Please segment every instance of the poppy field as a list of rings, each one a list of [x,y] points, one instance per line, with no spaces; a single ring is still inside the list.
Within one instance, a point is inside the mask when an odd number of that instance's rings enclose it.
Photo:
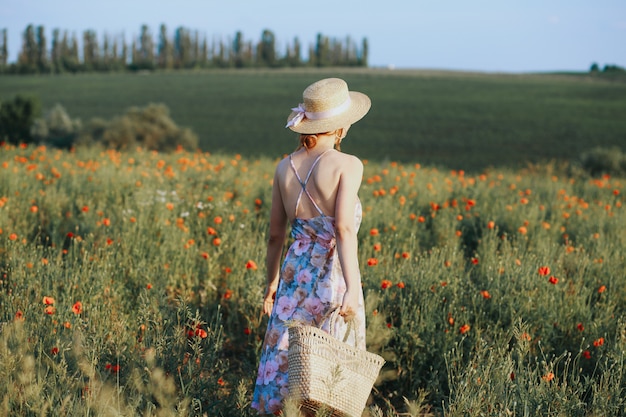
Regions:
[[[0,414],[16,416],[251,416],[250,399],[267,318],[260,315],[264,280],[264,260],[272,177],[277,159],[182,151],[169,154],[136,150],[121,152],[90,149],[63,151],[43,147],[2,145],[0,155]],[[536,165],[526,170],[489,169],[477,174],[441,170],[412,163],[366,161],[360,196],[365,211],[359,235],[359,259],[366,302],[368,349],[383,356],[387,361],[375,386],[367,413],[375,417],[500,415],[521,416],[622,416],[626,407],[626,241],[625,182],[624,178],[569,176],[553,165]]]

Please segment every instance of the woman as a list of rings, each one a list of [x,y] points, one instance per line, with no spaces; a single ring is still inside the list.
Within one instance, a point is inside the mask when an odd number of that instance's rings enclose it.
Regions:
[[[293,109],[286,126],[300,134],[300,146],[292,154],[280,161],[276,169],[273,184],[269,237],[266,257],[267,283],[263,303],[263,313],[270,316],[263,345],[252,405],[260,414],[279,414],[289,393],[287,372],[288,330],[285,322],[294,321],[320,326],[330,333],[327,317],[329,312],[339,308],[344,320],[336,320],[334,335],[345,335],[347,321],[355,319],[356,331],[350,333],[348,343],[365,350],[365,317],[359,267],[357,256],[357,232],[361,218],[361,208],[357,194],[362,180],[363,166],[359,158],[340,152],[340,144],[352,124],[359,120],[370,110],[370,99],[362,93],[349,91],[345,81],[335,78],[321,80],[307,87],[303,94],[304,103]],[[291,236],[294,240],[279,271],[280,260],[287,230],[287,223],[291,223]]]

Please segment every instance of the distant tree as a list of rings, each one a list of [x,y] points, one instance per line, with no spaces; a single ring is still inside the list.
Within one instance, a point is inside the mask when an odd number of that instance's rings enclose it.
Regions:
[[[35,29],[32,24],[29,24],[25,30],[23,36],[23,45],[18,57],[18,71],[21,73],[34,73],[37,69],[37,65],[38,51],[35,33]]]
[[[275,66],[276,62],[275,36],[273,32],[269,30],[265,29],[262,33],[261,40],[259,46],[258,59],[260,65],[272,67]]]
[[[49,73],[50,69],[47,52],[47,43],[44,26],[39,25],[36,30],[37,54],[36,64],[38,72],[43,73]]]
[[[165,24],[161,24],[159,33],[158,54],[158,67],[162,69],[172,69],[174,65],[173,45],[168,36],[167,32],[167,28]]]
[[[153,39],[148,26],[144,24],[141,27],[140,32],[139,45],[139,49],[135,51],[136,55],[133,61],[137,69],[153,69],[155,64],[154,55],[154,44]]]
[[[5,28],[1,30],[0,41],[0,72],[2,72],[6,69],[8,62],[8,56],[7,29]]]
[[[359,61],[359,66],[366,67],[368,67],[369,53],[369,44],[367,38],[363,38],[362,43],[362,48]]]
[[[86,71],[91,71],[98,70],[100,66],[100,58],[98,42],[96,33],[92,30],[87,30],[83,32],[83,66]]]
[[[0,104],[0,141],[4,141],[12,144],[27,143],[32,143],[31,128],[34,121],[40,114],[40,105],[39,100],[33,97],[26,97],[18,94],[13,100],[4,102]]]
[[[243,36],[241,31],[237,31],[233,43],[233,51],[234,65],[237,69],[243,67],[243,53],[244,43]]]
[[[186,28],[182,27],[178,27],[175,32],[174,41],[174,60],[176,68],[190,68],[192,65],[192,44],[189,32]]]
[[[593,73],[595,73],[599,72],[600,69],[598,64],[595,61],[591,66],[589,71]]]
[[[64,71],[62,63],[62,45],[60,37],[60,31],[58,28],[54,28],[52,34],[52,41],[50,59],[51,71],[54,73],[60,73]]]

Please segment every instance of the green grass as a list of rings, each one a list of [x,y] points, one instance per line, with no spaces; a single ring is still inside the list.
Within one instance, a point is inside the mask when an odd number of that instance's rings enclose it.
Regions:
[[[264,258],[274,158],[197,153],[105,152],[89,149],[66,152],[36,147],[16,148],[5,146],[0,151],[0,414],[16,416],[105,415],[152,416],[252,416],[249,404],[267,319],[259,315],[264,279]],[[367,162],[360,197],[365,211],[359,235],[359,260],[366,303],[368,349],[384,356],[387,362],[377,383],[368,415],[376,417],[422,416],[517,415],[589,417],[621,417],[626,406],[626,282],[625,178],[568,177],[550,164],[526,170],[493,169],[479,175],[461,174],[407,163]]]
[[[45,109],[60,102],[71,115],[85,122],[94,117],[110,118],[123,113],[129,106],[144,106],[151,102],[165,103],[170,109],[173,118],[179,125],[190,127],[197,133],[203,151],[239,153],[246,156],[275,156],[296,145],[296,136],[283,127],[290,108],[298,104],[303,88],[322,77],[338,76],[346,79],[352,89],[362,91],[371,96],[373,104],[370,114],[353,127],[344,145],[344,151],[375,161],[417,162],[476,172],[489,167],[521,167],[529,163],[574,160],[592,147],[624,146],[626,132],[626,84],[623,80],[576,74],[481,74],[425,71],[403,71],[334,69],[330,70],[263,70],[184,72],[136,74],[89,74],[54,76],[0,77],[0,100],[9,99],[19,92],[39,96]]]

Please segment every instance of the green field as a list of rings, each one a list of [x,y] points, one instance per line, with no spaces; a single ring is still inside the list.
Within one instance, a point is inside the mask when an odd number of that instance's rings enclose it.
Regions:
[[[60,102],[72,116],[86,122],[95,117],[109,118],[121,114],[130,106],[144,106],[151,102],[165,103],[170,109],[173,119],[181,126],[190,127],[198,134],[203,151],[239,153],[246,156],[276,156],[289,151],[297,143],[294,134],[283,128],[289,109],[298,104],[303,87],[320,78],[334,76],[345,78],[352,89],[365,92],[372,97],[373,105],[370,114],[353,128],[344,146],[345,151],[369,160],[414,162],[476,172],[490,166],[520,167],[528,163],[552,160],[575,160],[584,152],[596,146],[623,146],[626,141],[626,84],[623,79],[605,79],[588,75],[546,74],[494,74],[418,71],[405,71],[332,69],[328,70],[263,70],[117,74],[90,74],[51,76],[0,77],[0,100],[6,100],[19,93],[37,95],[46,109]]]

